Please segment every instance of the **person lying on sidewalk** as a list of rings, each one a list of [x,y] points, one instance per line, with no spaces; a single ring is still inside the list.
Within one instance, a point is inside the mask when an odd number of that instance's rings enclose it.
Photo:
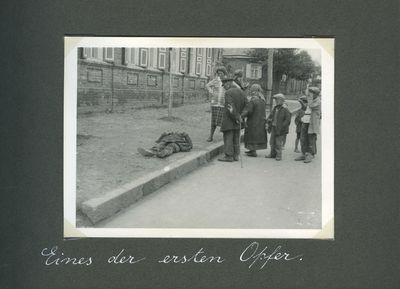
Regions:
[[[161,158],[165,158],[169,156],[174,153],[181,152],[186,152],[191,150],[193,146],[190,138],[188,134],[184,132],[181,133],[177,132],[170,132],[168,133],[163,133],[156,142],[156,144],[150,149],[145,149],[140,147],[137,149],[140,154],[146,157],[151,157],[155,156]]]

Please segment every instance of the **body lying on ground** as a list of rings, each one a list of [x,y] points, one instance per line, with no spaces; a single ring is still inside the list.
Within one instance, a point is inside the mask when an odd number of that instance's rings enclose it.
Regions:
[[[138,148],[138,152],[142,155],[147,157],[151,157],[155,156],[161,158],[165,158],[169,156],[174,153],[181,152],[186,152],[191,150],[193,146],[190,138],[188,134],[184,132],[170,132],[168,133],[164,132],[159,138],[156,142],[154,146],[150,149]]]

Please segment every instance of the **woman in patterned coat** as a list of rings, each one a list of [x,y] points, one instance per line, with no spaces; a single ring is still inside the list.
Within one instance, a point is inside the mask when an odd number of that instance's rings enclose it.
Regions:
[[[225,91],[222,84],[222,80],[226,77],[227,72],[224,66],[216,69],[216,77],[208,83],[207,82],[206,87],[211,97],[211,122],[210,135],[207,141],[209,142],[213,141],[213,136],[217,126],[221,127],[224,107],[225,103],[225,99],[224,97]]]

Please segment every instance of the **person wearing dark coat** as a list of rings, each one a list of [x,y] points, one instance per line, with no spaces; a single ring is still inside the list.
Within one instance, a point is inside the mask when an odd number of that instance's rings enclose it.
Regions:
[[[270,154],[265,157],[267,158],[274,158],[279,162],[282,158],[282,149],[284,138],[288,133],[291,119],[291,114],[287,107],[283,106],[285,99],[284,94],[277,94],[272,97],[276,99],[276,106],[275,106],[267,119],[268,129],[271,133],[270,140],[271,150]]]
[[[295,147],[294,152],[299,153],[298,146],[301,139],[301,132],[302,122],[301,120],[305,113],[305,111],[307,107],[307,97],[305,96],[301,96],[298,100],[301,106],[295,113],[296,117],[295,116],[296,133]]]
[[[309,87],[308,90],[309,97],[306,111],[302,118],[301,137],[301,143],[302,155],[294,160],[299,161],[304,161],[304,163],[310,163],[315,156],[317,152],[317,148],[316,144],[317,136],[320,132],[321,105],[320,89],[317,87]]]
[[[223,132],[224,148],[224,156],[217,159],[220,161],[230,162],[239,160],[240,148],[240,142],[241,114],[247,103],[247,99],[244,93],[241,89],[234,87],[232,83],[233,79],[225,79],[222,81],[225,89],[225,106],[224,111],[223,118],[220,131]]]
[[[262,90],[260,84],[253,84],[250,88],[249,92],[250,96],[250,99],[245,108],[241,114],[242,118],[248,117],[247,118],[244,135],[244,140],[245,146],[248,150],[246,154],[251,157],[257,157],[256,150],[265,149],[267,148],[267,142],[266,119],[266,104],[264,96],[262,94]]]
[[[190,151],[193,147],[192,142],[188,134],[184,132],[178,133],[180,132],[170,132],[168,133],[164,132],[159,138],[154,146],[150,149],[146,149],[139,147],[138,150],[139,153],[144,156],[149,157],[157,156],[159,158],[165,158],[173,154],[173,153]]]
[[[233,85],[236,87],[242,89],[240,90],[245,90],[243,82],[243,73],[242,71],[238,69],[239,70],[235,70],[233,80]]]

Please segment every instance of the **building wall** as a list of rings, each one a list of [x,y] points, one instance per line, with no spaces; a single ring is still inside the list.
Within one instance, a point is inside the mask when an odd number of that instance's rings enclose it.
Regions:
[[[79,48],[78,53],[78,88],[77,97],[78,113],[98,111],[118,110],[167,105],[169,101],[170,89],[169,56],[168,50],[147,50],[147,65],[141,63],[143,55],[141,49],[133,51],[123,48],[114,48],[112,58],[107,59],[108,54],[104,48],[95,48],[96,53],[92,52],[91,48]],[[171,68],[172,90],[174,105],[205,101],[208,97],[205,85],[212,76],[217,62],[221,60],[214,57],[210,57],[206,54],[207,50],[198,51],[194,48],[181,49],[177,48],[172,50]],[[160,69],[160,53],[164,53],[165,58]],[[196,72],[196,66],[199,61],[201,70]],[[211,49],[208,54],[220,55]],[[207,58],[211,67],[207,72]]]

